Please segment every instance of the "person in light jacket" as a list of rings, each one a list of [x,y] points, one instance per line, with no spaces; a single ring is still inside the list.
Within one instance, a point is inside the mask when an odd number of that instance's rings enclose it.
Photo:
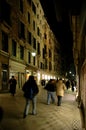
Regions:
[[[57,103],[58,106],[61,106],[62,100],[63,95],[64,97],[64,92],[66,89],[65,83],[64,85],[62,78],[61,80],[60,78],[56,84],[56,94],[58,102]]]

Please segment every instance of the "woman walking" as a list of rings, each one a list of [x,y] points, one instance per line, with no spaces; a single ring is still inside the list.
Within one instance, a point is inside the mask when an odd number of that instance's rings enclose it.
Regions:
[[[62,79],[61,80],[60,78],[56,84],[56,95],[58,100],[57,105],[60,106],[61,106],[62,100],[63,95],[64,97],[64,90],[66,90],[66,88],[65,84],[64,84]]]
[[[32,114],[35,115],[36,113],[36,96],[38,93],[39,92],[37,84],[35,80],[34,81],[34,76],[29,76],[29,78],[25,83],[23,86],[22,90],[24,91],[24,96],[26,100],[26,105],[25,106],[23,118],[25,118],[28,114],[29,112],[30,102],[32,102]]]

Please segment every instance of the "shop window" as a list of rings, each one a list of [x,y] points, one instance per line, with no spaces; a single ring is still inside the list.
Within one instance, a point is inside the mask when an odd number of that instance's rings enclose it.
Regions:
[[[8,65],[6,64],[2,64],[2,77],[1,75],[2,79],[2,88],[3,90],[8,89],[7,80],[8,82]]]

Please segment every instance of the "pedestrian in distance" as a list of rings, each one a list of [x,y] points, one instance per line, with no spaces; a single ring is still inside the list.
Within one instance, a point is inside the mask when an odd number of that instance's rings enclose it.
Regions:
[[[63,95],[64,97],[64,92],[66,89],[65,83],[64,85],[62,78],[61,80],[60,78],[56,84],[56,94],[58,102],[57,103],[58,106],[61,106],[62,100]]]
[[[71,82],[72,90],[73,93],[75,89],[75,81],[73,79]]]
[[[14,96],[16,92],[16,87],[17,81],[13,75],[12,77],[9,81],[10,87],[10,91],[9,92]]]
[[[32,103],[32,114],[34,115],[38,114],[36,112],[36,107],[37,95],[39,91],[38,86],[34,78],[34,76],[30,75],[32,76],[29,76],[28,80],[25,82],[22,88],[23,92],[24,92],[24,96],[26,101],[24,112],[23,117],[24,118],[28,115],[31,101]]]
[[[71,87],[71,83],[70,80],[67,80],[66,83],[67,90]]]
[[[50,79],[44,88],[45,89],[47,90],[47,104],[49,105],[51,102],[52,100],[52,103],[55,103],[55,90],[56,92],[55,80],[54,79]]]

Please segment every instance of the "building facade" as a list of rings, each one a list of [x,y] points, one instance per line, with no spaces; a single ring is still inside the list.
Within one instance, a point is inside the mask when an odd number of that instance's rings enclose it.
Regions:
[[[73,46],[74,62],[76,67],[76,77],[77,81],[78,95],[79,107],[80,105],[83,115],[83,128],[86,130],[86,6],[85,8],[86,3],[83,3],[83,4],[80,14],[75,16],[72,16],[72,21],[73,37],[74,39],[72,40],[74,41]]]
[[[60,67],[61,63],[60,52],[60,45],[56,39],[55,36],[50,28],[49,24],[48,24],[44,14],[44,12],[41,5],[39,0],[5,0],[1,0],[0,3],[0,90],[8,90],[9,88],[8,81],[11,76],[14,75],[17,80],[17,88],[21,88],[24,82],[28,79],[29,75],[34,75],[38,83],[40,86],[41,80],[48,80],[51,78],[56,78],[61,75],[60,74]]]

